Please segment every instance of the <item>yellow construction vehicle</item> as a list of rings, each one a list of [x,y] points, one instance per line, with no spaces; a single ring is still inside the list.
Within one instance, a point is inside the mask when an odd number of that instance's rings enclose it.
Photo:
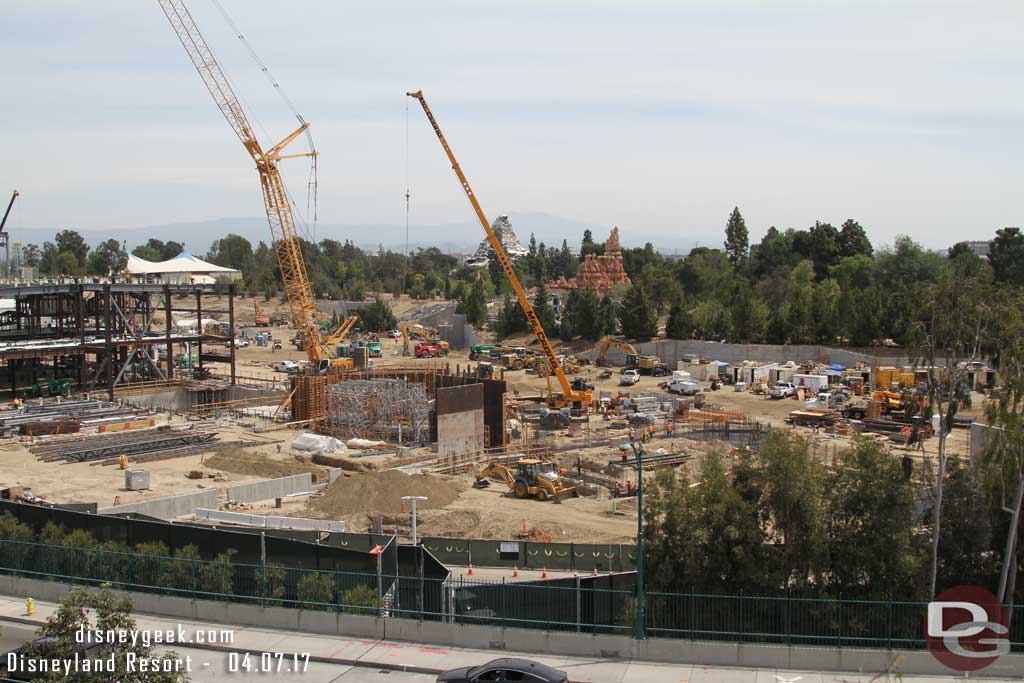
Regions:
[[[633,345],[627,342],[615,339],[610,336],[605,336],[599,348],[599,353],[594,363],[601,367],[611,367],[611,363],[606,360],[606,356],[609,350],[614,347],[625,351],[627,355],[626,367],[636,365],[635,360],[638,356],[638,351]]]
[[[491,462],[475,476],[474,488],[484,488],[488,486],[492,477],[506,484],[517,498],[533,497],[540,501],[552,499],[559,503],[562,498],[579,495],[575,487],[566,485],[562,477],[553,464],[536,459],[522,459],[517,462],[514,475],[506,466]]]
[[[588,411],[592,403],[592,393],[586,390],[580,391],[574,389],[562,369],[556,355],[530,302],[499,239],[492,229],[467,179],[458,163],[421,91],[407,93],[407,95],[418,100],[448,158],[465,194],[470,202],[495,254],[514,290],[527,320],[540,344],[548,366],[555,374],[563,390],[560,398],[549,392],[548,405],[554,408],[568,407],[578,411]]]
[[[415,355],[419,357],[428,356],[448,355],[450,349],[447,341],[441,340],[439,331],[434,328],[412,323],[400,323],[399,327],[402,337],[403,348],[402,356],[410,356],[410,338],[426,343],[427,346],[436,348],[430,348],[428,352],[424,347]]]
[[[300,126],[282,140],[268,149],[263,149],[257,139],[240,101],[183,0],[157,0],[186,52],[221,112],[255,163],[258,173],[273,244],[291,314],[292,323],[301,339],[311,365],[323,373],[329,367],[352,367],[352,358],[332,358],[333,351],[322,338],[317,318],[317,312],[288,195],[278,167],[279,162],[285,159],[301,157],[317,157],[315,149],[306,153],[282,154],[286,147],[309,129],[310,125],[299,116]]]

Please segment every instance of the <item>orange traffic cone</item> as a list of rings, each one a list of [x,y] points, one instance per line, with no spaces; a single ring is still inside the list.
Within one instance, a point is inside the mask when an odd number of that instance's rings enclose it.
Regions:
[[[468,566],[468,570],[467,574],[471,576],[473,575],[473,567],[471,561]]]
[[[512,576],[514,578],[518,577],[519,575],[517,566],[514,566],[514,570]]]
[[[547,571],[545,566],[542,573],[541,579],[547,579],[548,577]]]

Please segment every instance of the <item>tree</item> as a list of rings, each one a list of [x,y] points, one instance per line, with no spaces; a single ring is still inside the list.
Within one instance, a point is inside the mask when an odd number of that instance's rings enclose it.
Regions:
[[[487,267],[490,280],[495,289],[500,291],[505,278],[504,270],[493,248],[490,248],[487,255],[488,261]]]
[[[48,272],[52,275],[82,275],[84,270],[73,253],[66,251],[62,251],[57,253],[52,266]]]
[[[911,483],[904,475],[900,462],[885,451],[877,442],[856,438],[852,447],[842,453],[840,465],[829,479],[828,486],[830,565],[828,580],[835,593],[863,598],[901,600],[922,596],[920,577],[926,564],[926,552],[916,533],[915,505]]]
[[[63,230],[55,236],[54,242],[58,253],[63,252],[67,252],[72,254],[77,264],[79,271],[85,267],[88,254],[89,248],[83,237],[77,231],[71,230]]]
[[[848,218],[842,225],[837,238],[840,258],[845,258],[860,255],[869,256],[873,255],[873,247],[863,227],[856,221]]]
[[[632,285],[624,296],[620,318],[622,334],[631,339],[648,340],[658,335],[658,323],[657,314],[654,306],[643,287],[638,285]]]
[[[579,258],[582,260],[588,255],[599,255],[604,253],[604,243],[594,243],[592,231],[589,229],[585,229],[582,240]]]
[[[1018,227],[1007,227],[996,231],[996,236],[990,243],[990,249],[988,259],[997,281],[1012,284],[1019,286],[1024,286],[1024,235]]]
[[[213,242],[207,255],[207,260],[218,265],[238,270],[245,274],[249,273],[253,267],[253,252],[251,244],[246,238],[236,234],[229,234],[224,237]]]
[[[24,266],[33,267],[37,267],[39,263],[41,252],[38,246],[34,244],[27,244],[22,247],[21,254],[21,262]]]
[[[730,483],[719,450],[711,450],[703,457],[698,481],[692,486],[685,468],[659,470],[652,483],[646,484],[644,516],[645,568],[652,590],[727,593],[731,591],[755,592],[766,587],[762,570],[764,545],[755,507],[745,500]]]
[[[691,337],[693,329],[693,324],[681,296],[672,305],[669,314],[668,320],[666,326],[666,336],[671,339],[683,340]]]
[[[785,307],[785,321],[789,332],[790,342],[801,344],[815,342],[815,322],[813,317],[814,279],[813,265],[810,261],[804,260],[789,274],[788,291]]]
[[[537,289],[532,305],[535,314],[546,334],[550,336],[554,336],[556,329],[556,317],[554,308],[549,299],[548,291],[542,282]]]
[[[594,291],[587,290],[571,289],[568,294],[562,316],[562,324],[561,337],[566,340],[579,336],[591,341],[596,341],[602,337],[605,332],[604,324],[601,318],[601,306]]]
[[[396,319],[389,305],[378,297],[374,302],[366,306],[359,308],[356,313],[360,317],[361,326],[368,331],[377,332],[381,332],[396,328],[397,323]]]
[[[486,321],[487,313],[487,303],[484,285],[480,277],[476,277],[471,285],[462,288],[462,294],[456,311],[466,315],[466,320],[475,327],[482,327]]]
[[[54,659],[73,658],[80,649],[75,637],[80,631],[117,632],[135,632],[138,628],[131,614],[132,604],[128,598],[119,598],[107,589],[97,592],[89,592],[75,586],[61,601],[57,610],[36,633],[40,638],[25,644],[23,651],[27,659]],[[177,666],[178,657],[172,651],[157,656],[150,646],[143,645],[141,640],[122,642],[118,639],[110,639],[115,642],[103,642],[91,657],[104,660],[113,659],[115,670],[98,672],[84,671],[85,667],[73,668],[66,675],[60,671],[32,678],[37,681],[69,681],[73,683],[104,683],[108,681],[119,681],[127,683],[176,683],[188,680],[183,665]],[[130,663],[148,659],[158,660],[152,670],[141,671]]]
[[[737,278],[731,306],[732,332],[737,341],[744,343],[759,343],[764,341],[767,331],[770,314],[768,306],[760,297],[755,294],[748,281],[742,278]]]
[[[503,300],[502,306],[495,324],[495,331],[498,336],[503,338],[519,333],[525,332],[529,330],[529,325],[522,307],[517,300],[512,299],[506,295]]]
[[[617,333],[619,326],[619,308],[611,298],[610,294],[606,293],[600,301],[599,316],[601,330],[601,334],[609,334],[613,335]]]
[[[159,251],[147,245],[138,245],[130,252],[135,256],[146,261],[157,262],[161,260],[161,255]]]
[[[719,340],[727,338],[732,333],[732,322],[729,309],[715,299],[705,299],[700,301],[691,309],[690,314],[695,334],[700,338],[706,340]]]
[[[761,446],[759,456],[762,463],[765,491],[762,501],[762,518],[768,526],[766,532],[775,545],[778,571],[781,576],[781,585],[805,588],[822,572],[827,556],[823,467],[812,457],[810,441],[802,436],[776,429],[768,432]]]
[[[936,594],[943,513],[943,494],[947,462],[946,443],[954,425],[965,375],[972,362],[981,358],[983,340],[988,336],[988,327],[994,316],[990,306],[992,297],[988,283],[980,279],[966,278],[946,267],[937,283],[923,287],[919,318],[910,329],[910,345],[918,366],[925,370],[927,403],[923,408],[923,417],[930,420],[933,415],[940,415],[937,467],[934,480],[929,598]]]
[[[735,269],[741,268],[746,262],[749,250],[749,237],[747,228],[738,207],[735,207],[727,222],[725,233],[726,237],[724,247],[729,261]]]
[[[124,272],[127,266],[128,254],[122,249],[122,245],[112,238],[100,243],[89,255],[87,272],[92,275],[105,276]]]

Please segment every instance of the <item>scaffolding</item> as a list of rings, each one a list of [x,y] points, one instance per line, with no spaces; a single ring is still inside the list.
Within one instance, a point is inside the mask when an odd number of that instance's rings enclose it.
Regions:
[[[351,380],[325,385],[325,414],[323,432],[347,438],[356,437],[401,442],[429,442],[431,429],[430,420],[431,404],[424,384],[397,379],[349,379]]]

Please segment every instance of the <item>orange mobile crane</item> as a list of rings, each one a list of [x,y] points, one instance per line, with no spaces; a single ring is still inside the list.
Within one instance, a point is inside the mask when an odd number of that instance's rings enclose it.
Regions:
[[[462,171],[437,122],[426,102],[421,90],[414,92],[408,92],[407,95],[418,100],[445,152],[478,218],[501,265],[513,288],[527,320],[540,344],[549,369],[554,373],[562,389],[563,394],[559,399],[549,392],[548,404],[554,408],[569,407],[576,410],[588,410],[592,401],[592,392],[583,381],[578,380],[571,384],[565,375],[557,357],[500,241],[492,229],[466,177]]]
[[[255,163],[258,172],[274,248],[281,274],[293,324],[300,335],[306,340],[305,349],[311,365],[322,372],[330,366],[352,367],[351,358],[332,358],[332,350],[324,343],[317,320],[317,313],[288,196],[277,164],[283,159],[314,156],[316,152],[282,155],[285,148],[308,129],[310,124],[299,118],[301,126],[268,150],[264,150],[257,140],[245,113],[226,76],[189,11],[182,0],[157,0],[193,64],[221,112]]]

